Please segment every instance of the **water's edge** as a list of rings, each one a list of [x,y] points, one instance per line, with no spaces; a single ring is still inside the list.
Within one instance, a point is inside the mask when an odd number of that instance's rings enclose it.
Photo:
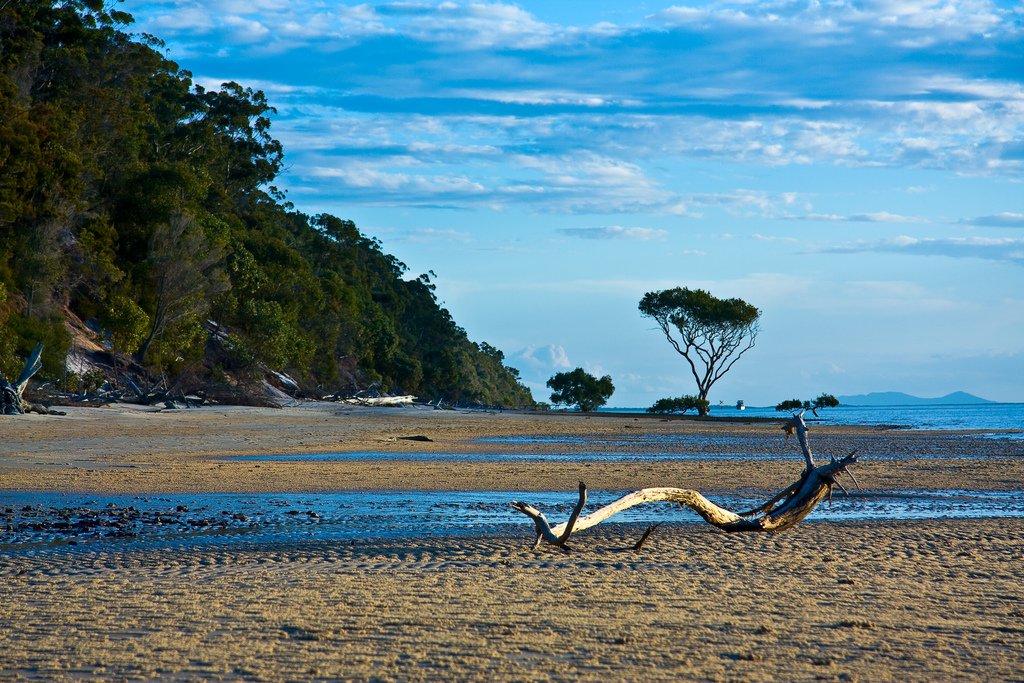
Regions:
[[[373,537],[397,538],[507,532],[530,523],[507,504],[513,500],[526,500],[540,508],[554,521],[567,517],[576,499],[566,492],[452,491],[387,491],[304,494],[238,494],[108,495],[10,492],[0,494],[0,552],[11,553],[64,546],[181,547],[238,542],[263,543],[303,540],[340,540]],[[995,518],[1024,518],[1024,497],[1018,492],[944,490],[940,491],[865,491],[836,496],[833,502],[820,505],[807,519],[818,522]],[[614,523],[697,523],[699,519],[694,512],[673,505],[650,504],[616,515]],[[708,495],[713,501],[731,509],[746,509],[764,501],[754,496]],[[588,512],[626,493],[619,491],[591,491]]]

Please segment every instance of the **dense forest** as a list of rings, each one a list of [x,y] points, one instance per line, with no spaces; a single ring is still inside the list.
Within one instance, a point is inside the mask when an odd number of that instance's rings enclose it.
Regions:
[[[437,300],[429,274],[410,278],[406,266],[348,221],[326,214],[311,216],[298,212],[273,184],[285,152],[270,131],[274,109],[262,93],[232,82],[213,92],[192,83],[191,74],[166,58],[158,38],[126,32],[133,19],[100,0],[0,1],[0,371],[10,378],[37,340],[45,343],[43,376],[65,377],[74,321],[86,321],[110,355],[155,377],[191,377],[195,382],[234,383],[285,370],[311,392],[354,391],[375,385],[384,391],[411,393],[430,399],[521,406],[533,401],[497,348],[472,342]]]

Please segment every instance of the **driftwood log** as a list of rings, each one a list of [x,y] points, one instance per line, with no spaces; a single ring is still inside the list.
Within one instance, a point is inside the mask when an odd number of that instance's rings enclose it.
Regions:
[[[585,516],[580,516],[587,499],[587,487],[580,481],[578,502],[567,521],[553,527],[538,509],[524,502],[514,501],[510,503],[513,508],[531,518],[535,524],[537,536],[534,549],[545,543],[564,548],[572,533],[592,527],[620,512],[641,504],[653,502],[667,502],[680,504],[691,508],[710,524],[726,532],[781,532],[794,526],[802,520],[826,497],[830,499],[834,485],[846,490],[838,480],[841,475],[848,475],[856,484],[856,480],[848,468],[857,463],[856,450],[841,459],[833,458],[824,465],[816,465],[807,440],[808,429],[801,411],[784,424],[787,442],[790,435],[795,433],[805,460],[805,468],[800,478],[765,503],[749,511],[734,512],[716,505],[695,490],[669,487],[645,488],[629,494]],[[634,548],[638,551],[653,529],[648,529]]]
[[[0,408],[2,408],[2,414],[8,415],[25,413],[28,407],[24,402],[22,396],[30,378],[42,367],[41,357],[43,346],[40,341],[29,356],[17,380],[12,383],[7,382],[0,373]]]

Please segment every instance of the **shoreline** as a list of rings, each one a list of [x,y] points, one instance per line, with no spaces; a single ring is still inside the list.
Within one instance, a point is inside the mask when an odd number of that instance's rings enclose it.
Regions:
[[[581,479],[593,489],[619,490],[671,485],[716,492],[775,491],[799,477],[803,463],[793,440],[786,444],[781,422],[697,420],[623,414],[463,412],[408,408],[367,408],[316,403],[281,409],[222,407],[164,411],[125,406],[69,409],[67,417],[31,415],[4,419],[4,451],[0,456],[0,491],[71,491],[103,493],[254,492],[314,492],[387,489],[432,490],[574,490]],[[819,460],[857,450],[862,456],[855,473],[865,489],[936,489],[1019,490],[1024,479],[1024,442],[979,438],[976,431],[934,432],[815,423],[810,445]],[[231,456],[335,453],[367,453],[365,458],[340,460],[246,461]],[[430,454],[484,454],[496,458],[466,461],[429,459]],[[532,461],[501,460],[506,453],[530,454]],[[715,460],[692,459],[709,450],[718,453]],[[594,451],[621,456],[617,459],[593,457]],[[372,457],[378,452],[389,455],[386,460]],[[417,458],[402,461],[403,453]]]
[[[664,524],[637,553],[631,549],[644,525],[611,521],[573,536],[571,553],[548,547],[532,552],[533,527],[524,516],[521,531],[382,537],[320,538],[311,530],[290,540],[141,543],[105,541],[0,552],[0,679],[343,680],[367,681],[474,680],[512,681],[705,680],[711,681],[838,680],[902,681],[1019,680],[1024,590],[1020,580],[1024,519],[805,522],[781,534],[725,534],[699,521]],[[3,418],[0,491],[146,493],[379,491],[404,488],[430,491],[563,490],[570,501],[581,478],[593,489],[680,485],[700,490],[773,493],[800,476],[803,458],[773,425],[618,415],[608,417],[350,408],[330,404],[281,409],[225,408],[151,412],[132,407],[69,410],[69,415]],[[1024,444],[959,434],[814,425],[810,443],[818,459],[862,449],[856,475],[866,489],[968,488],[1021,492],[1024,480]],[[223,461],[232,454],[339,451],[396,454],[491,453],[490,461],[381,460],[281,462]],[[784,460],[667,460],[666,455],[709,451],[778,454]],[[501,453],[556,451],[568,458],[558,462],[501,462]],[[595,460],[595,449],[641,455],[625,462]],[[870,458],[871,454],[910,454],[911,460]]]

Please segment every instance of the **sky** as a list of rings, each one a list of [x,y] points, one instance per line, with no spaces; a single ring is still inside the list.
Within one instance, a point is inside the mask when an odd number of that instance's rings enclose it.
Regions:
[[[438,298],[473,340],[500,348],[538,400],[548,401],[547,378],[575,367],[612,377],[616,390],[608,406],[645,407],[664,397],[696,393],[687,365],[637,307],[645,292],[675,287],[703,288],[720,297],[739,297],[762,310],[758,342],[710,392],[711,403],[771,405],[785,399],[894,390],[932,398],[960,389],[992,400],[1024,402],[1024,3],[965,0],[700,3],[584,1],[343,3],[326,0],[127,0],[120,7],[137,18],[130,30],[166,40],[166,53],[209,89],[231,80],[264,92],[277,111],[270,132],[284,144],[286,169],[276,182],[300,211],[346,217],[408,266],[410,277],[433,270]]]

